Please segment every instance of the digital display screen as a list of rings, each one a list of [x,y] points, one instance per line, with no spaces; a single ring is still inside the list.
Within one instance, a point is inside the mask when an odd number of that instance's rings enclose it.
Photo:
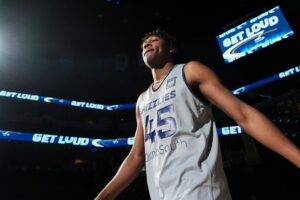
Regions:
[[[294,33],[287,22],[278,5],[277,6],[235,27],[228,30],[217,36],[217,40],[226,64],[234,61],[249,54],[251,54],[258,50],[266,47],[289,37],[293,35]]]

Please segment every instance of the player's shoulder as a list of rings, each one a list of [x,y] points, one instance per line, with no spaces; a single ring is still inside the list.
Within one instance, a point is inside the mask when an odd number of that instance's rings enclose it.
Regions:
[[[184,73],[186,77],[186,78],[198,76],[203,74],[209,69],[206,65],[199,61],[193,60],[188,62],[187,62],[184,67]]]
[[[136,103],[136,113],[138,114],[139,113],[141,108],[140,109],[141,105],[141,102],[144,100],[146,91],[142,92],[138,97]]]
[[[198,68],[199,69],[208,67],[206,65],[199,61],[195,60],[192,60],[190,61],[185,64],[185,68],[188,69],[194,69]]]
[[[138,95],[138,100],[139,100],[144,97],[144,96],[146,92],[147,91],[142,91],[144,92],[140,93],[139,97]]]
[[[144,92],[140,93],[137,99],[137,104],[138,106],[143,99],[144,99],[146,92],[147,91],[142,91]]]
[[[184,70],[184,74],[186,79],[188,83],[192,85],[196,83],[200,83],[201,82],[210,80],[215,77],[215,73],[214,72],[211,68],[199,61],[190,61],[186,63]]]
[[[192,75],[203,74],[201,75],[206,74],[210,74],[214,72],[212,68],[205,64],[199,61],[190,61],[186,63],[184,71],[186,72],[184,73],[190,73]]]

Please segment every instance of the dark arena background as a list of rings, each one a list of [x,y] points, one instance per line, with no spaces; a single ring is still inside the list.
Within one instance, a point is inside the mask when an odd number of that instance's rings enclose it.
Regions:
[[[130,149],[136,126],[134,106],[137,98],[152,82],[151,72],[143,63],[140,50],[140,39],[144,34],[157,28],[164,29],[177,37],[184,60],[198,60],[212,68],[229,89],[238,91],[237,96],[266,114],[296,145],[300,146],[300,55],[300,9],[296,1],[288,0],[269,0],[189,1],[155,1],[97,0],[80,1],[56,0],[0,0],[0,174],[0,200],[92,200],[114,175]],[[221,111],[214,106],[215,119],[221,132],[220,137],[224,166],[234,200],[300,200],[300,171],[289,162],[240,131],[236,124]],[[217,36],[277,6],[279,6],[293,33],[287,37],[229,63],[225,62],[217,40]],[[121,200],[150,200],[146,183],[145,171],[143,169],[137,179],[116,199]],[[230,38],[232,43],[241,37]]]

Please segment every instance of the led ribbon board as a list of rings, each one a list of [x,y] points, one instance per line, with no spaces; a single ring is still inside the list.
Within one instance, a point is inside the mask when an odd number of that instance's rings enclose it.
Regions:
[[[293,31],[290,27],[280,9],[279,6],[277,6],[259,15],[217,36],[217,40],[221,50],[225,63],[229,63],[254,52],[291,36],[295,33]]]
[[[134,142],[134,137],[125,138],[109,139],[100,139],[83,137],[71,136],[67,136],[55,134],[34,133],[24,132],[16,132],[12,131],[0,130],[0,140],[17,141],[24,141],[37,143],[50,144],[72,145],[75,146],[98,147],[106,148],[107,147],[132,146]],[[216,128],[219,136],[235,135],[242,134],[244,131],[238,126],[230,126],[226,127]]]
[[[19,132],[0,130],[0,140],[19,141],[25,141],[38,143],[51,144],[56,144],[69,145],[80,146],[101,147],[110,147],[125,146],[132,145],[134,141],[133,137],[126,138],[108,139],[101,139],[82,137],[70,136],[66,136],[54,134],[33,133]]]
[[[37,95],[28,94],[24,93],[1,90],[0,91],[0,97],[14,98],[17,99],[33,101],[38,102],[49,103],[66,105],[76,107],[91,109],[102,110],[108,110],[110,111],[115,110],[130,109],[135,108],[135,103],[129,104],[110,105],[106,105],[94,103],[71,100],[68,100],[51,97],[49,97]]]

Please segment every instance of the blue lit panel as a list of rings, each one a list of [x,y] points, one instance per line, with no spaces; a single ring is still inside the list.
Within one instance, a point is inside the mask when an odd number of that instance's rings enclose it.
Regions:
[[[251,54],[258,50],[266,47],[289,37],[293,35],[294,33],[287,22],[278,5],[276,7],[261,14],[217,36],[217,40],[221,50],[224,59],[227,64],[234,61],[249,54]]]

